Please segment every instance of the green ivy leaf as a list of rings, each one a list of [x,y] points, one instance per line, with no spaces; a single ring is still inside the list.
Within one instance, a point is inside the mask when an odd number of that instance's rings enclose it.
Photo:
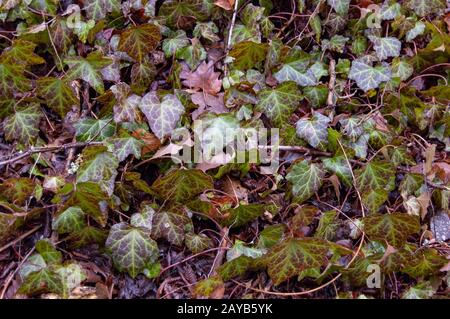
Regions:
[[[267,44],[263,44],[250,41],[246,41],[235,44],[229,54],[230,56],[234,58],[233,65],[236,68],[243,71],[254,68],[259,64],[265,59],[268,48]]]
[[[390,57],[397,57],[400,55],[401,45],[401,41],[394,37],[382,37],[384,38],[373,36],[369,36],[370,41],[373,43],[375,51],[377,56],[380,60],[384,60]]]
[[[55,249],[55,248],[52,243],[48,240],[47,239],[43,239],[38,241],[37,241],[35,245],[36,250],[40,255],[43,259],[46,264],[60,264],[62,261],[62,253]]]
[[[157,71],[155,65],[149,61],[149,59],[144,58],[144,60],[136,63],[132,65],[131,72],[131,88],[133,92],[140,95],[144,93],[149,87],[151,83],[154,79],[156,75]]]
[[[164,18],[166,22],[169,27],[175,27],[181,22],[183,18],[190,18],[192,17],[200,21],[204,21],[207,17],[203,5],[202,1],[198,0],[170,0],[164,2],[159,10],[158,16]]]
[[[258,92],[258,97],[259,101],[256,108],[257,110],[262,112],[271,120],[273,124],[279,127],[283,126],[297,107],[301,98],[301,93],[295,82],[285,82],[272,89],[265,89]]]
[[[329,5],[339,14],[344,16],[348,13],[350,2],[350,0],[327,0],[328,5]]]
[[[311,103],[312,107],[317,108],[323,106],[326,102],[328,94],[328,87],[325,85],[317,85],[319,86],[306,87],[303,89],[303,93],[307,100]]]
[[[115,132],[115,126],[111,118],[104,118],[96,119],[90,118],[86,118],[74,124],[76,131],[77,140],[82,142],[89,141],[102,141],[109,137],[113,136]]]
[[[257,247],[264,248],[270,248],[279,242],[280,242],[283,236],[285,229],[286,228],[284,224],[278,224],[274,225],[270,225],[266,227],[261,231],[259,235]]]
[[[327,141],[328,133],[327,127],[330,120],[328,117],[321,114],[315,111],[310,119],[300,119],[296,125],[296,129],[297,135],[305,140],[312,146],[316,148],[324,150]]]
[[[391,72],[389,68],[385,66],[378,66],[374,67],[368,62],[361,58],[353,61],[348,77],[351,79],[356,81],[358,87],[365,91],[377,88],[383,82],[388,82],[391,78]]]
[[[79,231],[86,226],[84,213],[81,208],[77,207],[69,207],[64,211],[56,216],[53,220],[52,225],[52,229],[56,231],[60,234],[70,233]]]
[[[171,34],[171,36],[163,40],[162,47],[166,57],[170,57],[174,55],[177,51],[178,50],[187,46],[190,44],[188,37],[186,36],[186,32],[183,30],[177,30],[177,31]]]
[[[134,278],[143,271],[147,264],[155,262],[158,258],[159,252],[157,244],[150,236],[150,232],[144,228],[134,228],[125,223],[120,223],[112,226],[105,245],[107,249],[111,251],[112,256],[115,266],[121,271],[127,271],[130,276]]]
[[[131,88],[125,83],[121,82],[114,85],[110,88],[116,98],[116,103],[113,108],[114,116],[114,120],[116,123],[125,122],[134,122],[137,116],[137,108],[141,101],[141,97],[131,93]]]
[[[331,173],[336,174],[341,182],[345,185],[349,187],[352,185],[352,179],[351,170],[349,166],[345,157],[346,156],[338,155],[340,156],[335,156],[331,158],[323,158],[322,161],[325,169],[329,171]]]
[[[182,213],[177,213],[162,211],[154,214],[151,234],[155,239],[164,238],[171,243],[178,246],[182,245],[187,231],[193,230],[192,222],[189,217]]]
[[[39,124],[42,114],[40,108],[38,104],[30,104],[29,106],[21,107],[16,109],[13,115],[6,117],[3,123],[4,126],[5,138],[8,141],[18,140],[20,142],[28,145],[33,143],[36,139],[38,135],[39,131]]]
[[[264,214],[264,212],[268,209],[268,205],[264,204],[250,204],[246,205],[240,205],[237,207],[226,211],[226,219],[224,220],[224,224],[234,227],[239,227],[244,225],[260,216]]]
[[[192,199],[197,195],[206,190],[213,188],[213,183],[211,178],[200,170],[196,169],[184,170],[180,169],[176,169],[163,176],[158,178],[153,184],[151,188],[162,198],[166,200],[169,199],[172,201],[179,203],[185,203]]]
[[[83,161],[77,172],[77,183],[88,182],[95,182],[110,196],[113,192],[115,179],[118,173],[117,171],[119,163],[113,153],[107,151],[106,146],[88,146],[82,151]]]
[[[406,6],[412,10],[418,15],[421,17],[424,17],[428,15],[435,14],[439,14],[443,12],[446,7],[446,1],[444,0],[407,0],[405,3]]]
[[[328,241],[316,238],[304,238],[300,239],[290,238],[272,247],[267,254],[265,258],[268,269],[268,274],[276,286],[292,277],[299,275],[302,270],[324,266],[328,263],[327,254],[331,251],[331,246]]]
[[[412,286],[406,291],[402,294],[402,299],[429,299],[435,294],[436,290],[432,286],[432,285],[429,281],[425,281]]]
[[[97,21],[105,18],[108,13],[115,12],[121,12],[121,4],[120,0],[84,0],[83,5],[84,3],[84,11],[89,19],[93,19]]]
[[[420,225],[418,217],[400,213],[393,213],[391,214],[373,214],[362,219],[364,226],[364,230],[371,239],[374,240],[386,241],[393,247],[401,248],[409,236],[420,231]]]
[[[402,271],[407,274],[414,278],[425,277],[429,277],[438,273],[439,271],[448,261],[445,257],[436,252],[436,250],[432,248],[425,248],[417,251],[410,259],[406,264]]]
[[[83,247],[87,245],[94,244],[101,246],[104,244],[108,234],[107,231],[98,228],[93,226],[86,226],[79,230],[73,232],[67,237],[70,242],[70,247],[74,248],[78,248]]]
[[[395,77],[399,77],[401,81],[405,81],[413,74],[414,70],[412,66],[408,62],[404,60],[399,58],[395,58],[392,63],[392,76]]]
[[[153,91],[146,94],[142,99],[139,107],[145,115],[154,134],[161,139],[171,133],[176,126],[181,116],[185,111],[184,106],[175,95],[171,94],[166,95],[160,100],[156,92]]]
[[[37,82],[37,89],[38,95],[46,100],[47,105],[51,108],[62,118],[72,109],[72,106],[79,106],[79,99],[75,95],[73,91],[67,82],[62,79],[54,77],[42,77]]]
[[[228,261],[219,267],[218,272],[221,277],[225,282],[233,278],[244,275],[247,271],[253,268],[255,263],[255,259],[247,256],[242,255],[230,261]]]
[[[370,190],[363,193],[362,196],[362,201],[364,205],[368,208],[369,212],[374,213],[378,212],[379,209],[382,205],[388,198],[388,192],[384,189],[373,189],[375,190]]]
[[[100,202],[109,200],[107,194],[103,191],[99,184],[92,182],[86,182],[82,183],[77,183],[74,190],[72,184],[71,195],[64,204],[63,210],[73,206],[77,206],[82,209],[84,213],[93,218],[102,226],[106,225],[107,216],[107,212],[105,207],[101,206]]]
[[[139,140],[131,136],[124,136],[126,135],[115,138],[109,139],[108,142],[108,150],[114,154],[117,158],[119,162],[124,161],[129,155],[133,155],[137,159],[141,159],[141,150],[146,144],[141,140]]]
[[[24,76],[25,67],[23,65],[12,63],[3,62],[0,55],[0,92],[1,96],[11,96],[17,92],[25,92],[31,90],[31,81]]]
[[[213,243],[212,240],[205,235],[203,234],[199,234],[199,235],[191,233],[187,233],[185,236],[185,243],[187,248],[194,254],[199,253],[211,247]]]
[[[24,177],[17,178],[11,178],[7,179],[2,183],[0,185],[0,190],[1,196],[7,199],[11,203],[16,205],[23,206],[31,198],[35,191],[36,183],[32,179]]]
[[[395,176],[395,171],[391,163],[387,162],[373,160],[363,167],[356,170],[355,173],[356,183],[360,192],[368,191],[378,189],[392,190],[392,186],[394,182]]]
[[[121,51],[126,52],[130,56],[139,62],[143,61],[146,55],[155,49],[158,45],[161,39],[161,35],[158,27],[152,24],[144,24],[142,25],[132,26],[127,29],[121,33],[118,48]]]
[[[45,60],[34,52],[35,48],[36,48],[37,44],[25,40],[17,39],[12,42],[12,45],[4,50],[1,55],[0,59],[5,63],[28,65],[32,65],[45,63]]]
[[[325,174],[320,165],[321,164],[309,163],[305,160],[297,163],[292,166],[289,172],[286,176],[286,180],[290,181],[291,192],[296,202],[301,203],[308,199],[322,186],[323,180]]]
[[[80,57],[67,58],[63,61],[70,67],[67,73],[67,80],[72,81],[77,79],[81,79],[85,81],[91,85],[98,93],[103,94],[104,92],[104,86],[100,71],[102,69],[109,65],[113,62],[111,58],[104,57],[100,51],[95,51],[88,54],[86,58]]]

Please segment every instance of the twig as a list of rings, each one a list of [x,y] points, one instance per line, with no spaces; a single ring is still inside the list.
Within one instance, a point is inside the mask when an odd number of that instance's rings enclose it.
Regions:
[[[24,263],[34,251],[36,247],[32,247],[32,248],[23,259],[19,264],[15,270],[9,275],[4,284],[4,287],[1,294],[0,295],[0,299],[4,299],[4,296],[9,286],[9,285],[17,272],[21,267]]]
[[[57,150],[64,150],[74,148],[83,147],[89,145],[100,145],[103,143],[99,142],[79,142],[75,143],[70,143],[57,146],[36,147],[32,147],[28,150],[24,152],[12,155],[12,158],[0,162],[0,167],[4,165],[12,163],[36,153],[42,153],[49,152]]]
[[[5,250],[14,245],[22,240],[35,232],[43,226],[41,225],[39,225],[34,228],[23,234],[19,237],[12,241],[0,248],[0,252],[4,251]]]
[[[329,71],[330,79],[328,85],[328,89],[327,106],[332,107],[334,103],[333,100],[334,91],[336,76],[335,67],[336,63],[334,59],[330,59],[329,67]]]
[[[226,62],[228,55],[229,52],[231,47],[231,43],[232,35],[236,19],[238,8],[238,6],[239,0],[235,0],[232,18],[228,34],[227,44],[226,45],[224,58],[225,62]],[[226,77],[228,74],[228,70],[227,63],[225,63],[224,66],[224,76]]]
[[[226,239],[228,236],[229,229],[227,227],[223,227],[221,231],[222,237],[220,244],[219,249],[215,258],[213,262],[213,264],[209,273],[209,276],[214,275],[217,273],[218,268],[222,265],[224,257],[226,252],[229,248],[229,243]]]

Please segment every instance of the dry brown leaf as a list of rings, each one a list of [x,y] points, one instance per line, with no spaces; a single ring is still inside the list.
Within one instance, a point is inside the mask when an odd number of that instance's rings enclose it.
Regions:
[[[226,10],[232,10],[235,3],[235,0],[216,0],[214,3],[215,5],[220,7]]]
[[[141,151],[142,155],[151,152],[158,150],[161,145],[160,140],[153,134],[144,130],[145,129],[138,129],[132,133],[132,136],[144,142],[145,144],[142,149]]]
[[[188,71],[184,68],[180,74],[180,78],[184,80],[183,85],[192,89],[199,90],[209,94],[216,95],[221,90],[222,82],[219,78],[220,74],[219,72],[214,72],[214,63],[211,61],[207,63],[203,61],[194,72]]]

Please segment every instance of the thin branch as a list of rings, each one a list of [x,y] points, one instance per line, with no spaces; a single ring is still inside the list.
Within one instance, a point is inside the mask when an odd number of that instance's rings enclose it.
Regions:
[[[70,143],[57,146],[36,147],[32,147],[28,150],[24,152],[20,152],[13,154],[11,158],[0,162],[0,167],[17,161],[30,156],[33,154],[64,150],[74,148],[82,147],[90,145],[101,145],[101,142],[78,142],[76,143]]]

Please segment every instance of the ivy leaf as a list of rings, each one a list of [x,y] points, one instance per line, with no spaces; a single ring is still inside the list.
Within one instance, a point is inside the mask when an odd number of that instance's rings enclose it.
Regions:
[[[418,250],[407,262],[405,266],[401,271],[407,274],[414,278],[425,277],[429,277],[436,274],[448,261],[445,257],[438,254],[435,249],[431,248],[423,248],[425,249]]]
[[[84,0],[83,2],[84,6],[84,10],[88,18],[98,21],[105,18],[108,13],[115,12],[121,12],[121,2],[118,0]]]
[[[348,13],[350,2],[350,0],[327,0],[328,5],[330,5],[336,12],[337,13],[344,16]]]
[[[317,80],[315,75],[312,69],[310,68],[302,72],[294,63],[288,63],[284,64],[280,70],[274,74],[275,79],[280,82],[292,81],[296,82],[300,86],[312,86],[316,85]]]
[[[328,87],[325,85],[317,85],[319,86],[306,87],[303,89],[303,93],[307,100],[311,103],[312,107],[317,108],[324,105],[326,102],[328,94]]]
[[[185,232],[189,231],[193,229],[192,220],[184,214],[180,213],[177,213],[162,211],[154,214],[153,218],[153,222],[151,232],[152,235],[155,239],[164,238],[171,243],[178,246],[182,246],[185,236]]]
[[[212,179],[207,175],[198,169],[191,169],[187,170],[174,170],[163,176],[158,178],[153,184],[151,188],[162,198],[166,200],[169,199],[178,203],[185,203],[200,193],[208,189],[213,189],[213,184]]]
[[[370,41],[373,43],[375,51],[377,56],[380,60],[384,60],[390,57],[397,57],[400,55],[401,45],[401,41],[394,37],[382,37],[384,38],[373,36],[369,36]]]
[[[77,140],[82,142],[89,141],[102,141],[111,136],[115,134],[115,127],[113,123],[111,118],[97,119],[90,118],[86,118],[74,124],[76,131]]]
[[[96,244],[100,246],[103,246],[108,235],[106,231],[93,226],[86,226],[79,230],[71,233],[68,237],[68,240],[71,242],[70,245],[73,248],[78,248],[83,247],[90,244]]]
[[[377,161],[371,161],[366,165],[362,168],[357,169],[355,172],[356,183],[361,193],[367,190],[382,189],[391,190],[395,177],[395,171],[393,167],[389,162]]]
[[[252,269],[258,268],[260,267],[254,267],[258,260],[244,255],[242,255],[225,263],[219,267],[218,272],[222,279],[226,281],[236,277],[244,275],[248,271]]]
[[[131,227],[126,223],[120,223],[112,226],[105,245],[107,249],[111,251],[112,256],[115,266],[121,271],[127,271],[130,276],[134,278],[143,271],[147,264],[155,262],[158,258],[159,252],[157,244],[150,236],[150,232],[144,228],[137,228]]]
[[[362,219],[364,226],[364,230],[371,239],[374,240],[387,241],[392,247],[401,248],[409,236],[420,231],[419,217],[401,213],[393,213],[391,214],[373,214]]]
[[[128,84],[121,82],[114,85],[110,88],[116,98],[117,103],[113,107],[114,116],[114,120],[116,123],[125,122],[135,122],[137,107],[141,101],[141,97],[134,94],[130,94],[131,90]]]
[[[412,286],[406,291],[402,294],[402,299],[429,299],[435,294],[436,290],[432,286],[432,285],[429,281],[425,281]]]
[[[170,57],[174,55],[177,51],[177,50],[187,46],[190,44],[188,37],[186,36],[186,32],[183,30],[177,30],[176,32],[172,33],[170,37],[164,39],[162,46],[162,48],[164,52],[166,57]]]
[[[339,219],[337,219],[337,217],[338,213],[335,210],[324,212],[320,218],[318,226],[314,235],[314,237],[329,240],[333,240],[336,235],[339,225]]]
[[[191,233],[187,233],[185,236],[185,243],[187,248],[194,254],[199,253],[211,247],[213,243],[211,239],[206,236],[207,235],[201,234],[199,235]]]
[[[3,62],[0,55],[0,92],[1,96],[11,96],[17,92],[25,92],[31,90],[31,81],[24,76],[25,67],[23,65],[12,63]]]
[[[84,213],[81,208],[77,207],[69,207],[64,211],[56,216],[53,220],[52,225],[52,229],[56,231],[60,234],[70,233],[79,231],[86,226]]]
[[[139,94],[143,94],[149,87],[151,83],[155,77],[157,72],[156,68],[153,63],[150,62],[146,57],[143,61],[133,64],[131,71],[131,88],[134,93]]]
[[[271,120],[273,124],[279,127],[283,126],[286,123],[293,112],[297,107],[301,98],[301,93],[295,82],[285,82],[273,89],[265,89],[258,92],[258,97],[259,101],[257,105],[257,110],[262,112]]]
[[[325,144],[327,140],[328,134],[327,126],[330,121],[328,117],[321,114],[315,111],[310,119],[300,119],[296,125],[296,129],[297,135],[307,141],[313,147],[321,149],[325,149]]]
[[[275,225],[271,225],[266,227],[261,231],[259,235],[257,247],[264,248],[270,248],[276,244],[282,239],[285,229],[286,228],[284,224],[277,224]]]
[[[40,239],[42,240],[37,241],[35,245],[36,250],[42,257],[46,264],[60,264],[62,261],[62,253],[55,249],[55,247],[49,242],[51,241],[44,239]]]
[[[244,225],[262,215],[268,209],[267,205],[263,204],[249,204],[247,205],[239,205],[238,207],[231,209],[226,212],[227,218],[223,221],[226,225],[234,227],[239,227]]]
[[[322,42],[322,50],[324,50],[328,49],[342,54],[346,43],[349,39],[349,38],[339,35],[334,35],[330,40],[324,39]]]
[[[406,38],[404,39],[409,42],[413,40],[418,36],[423,34],[425,30],[425,24],[421,21],[417,21],[412,29],[408,30],[406,34]]]
[[[412,10],[418,15],[421,17],[424,17],[428,15],[435,14],[439,14],[443,12],[446,7],[446,1],[444,0],[407,0],[405,3],[406,6]]]
[[[368,208],[369,212],[374,213],[378,212],[378,211],[381,206],[388,198],[388,192],[384,189],[376,189],[372,190],[366,191],[362,194],[362,201],[364,205]]]
[[[330,244],[328,241],[316,238],[304,238],[300,239],[290,238],[272,247],[265,258],[268,268],[268,273],[275,285],[279,285],[281,283],[294,276],[297,276],[302,270],[319,267],[326,265],[328,261],[326,257],[331,248]]]
[[[3,123],[4,126],[5,138],[8,141],[18,140],[20,142],[28,145],[33,143],[36,139],[38,135],[39,131],[39,124],[42,114],[40,108],[38,104],[31,104],[28,106],[17,108],[13,115],[6,117]]]
[[[358,87],[366,91],[377,88],[382,82],[386,82],[390,80],[391,76],[391,72],[389,68],[385,66],[378,66],[374,67],[372,66],[362,59],[358,59],[353,61],[348,77],[351,79],[356,81]]]
[[[347,186],[351,186],[352,184],[352,177],[350,168],[345,157],[341,155],[340,156],[336,156],[331,158],[323,158],[322,161],[325,169],[332,173],[337,175],[341,182],[345,184]]]
[[[62,118],[71,110],[72,106],[79,105],[79,99],[75,95],[73,91],[66,81],[62,79],[54,77],[44,77],[37,80],[37,89],[38,95],[46,100],[47,105],[51,108]]]
[[[72,81],[77,79],[81,79],[85,81],[91,85],[98,93],[103,94],[104,92],[104,86],[100,71],[100,70],[109,65],[113,62],[111,58],[104,57],[100,51],[90,52],[86,58],[80,57],[81,56],[65,59],[64,62],[70,67],[67,73],[67,80]]]
[[[400,15],[401,7],[402,6],[398,3],[394,3],[390,4],[387,0],[386,2],[384,2],[380,9],[380,10],[379,14],[382,20],[390,20],[394,19],[398,16]]]
[[[106,146],[88,146],[82,151],[83,161],[77,172],[77,183],[84,182],[97,182],[108,195],[112,195],[114,188],[115,179],[118,173],[117,170],[119,163],[113,153],[107,151]]]
[[[236,68],[243,71],[253,68],[259,64],[265,59],[268,48],[267,44],[263,44],[250,41],[246,41],[235,44],[229,54],[230,56],[234,58],[233,65]]]
[[[153,132],[158,138],[162,139],[173,131],[181,116],[185,111],[183,104],[178,99],[175,95],[171,94],[166,95],[160,100],[156,92],[153,91],[146,94],[142,99],[139,107],[145,115]]]
[[[193,35],[197,37],[197,38],[201,38],[201,37],[212,42],[215,42],[220,41],[220,37],[216,34],[219,32],[219,28],[217,26],[213,21],[208,21],[210,22],[198,22],[195,27],[193,33]]]
[[[4,50],[1,55],[1,60],[5,63],[29,65],[32,65],[45,63],[45,60],[34,52],[37,45],[35,43],[25,40],[17,39],[12,42],[12,45]]]
[[[128,55],[135,59],[139,62],[143,61],[146,55],[155,49],[158,45],[161,39],[161,35],[158,27],[152,24],[142,24],[144,25],[132,26],[121,33],[118,48],[121,51],[128,53]]]
[[[401,81],[405,81],[413,74],[414,70],[412,66],[406,61],[402,59],[396,58],[395,58],[392,63],[392,76],[395,77],[399,77]]]
[[[0,191],[3,197],[7,199],[11,203],[17,205],[22,206],[30,199],[33,194],[35,190],[36,184],[32,179],[24,177],[17,178],[10,178],[6,180],[0,184]]]
[[[175,27],[181,22],[183,18],[194,18],[200,21],[204,21],[207,17],[207,16],[203,7],[202,1],[196,0],[170,0],[164,2],[159,10],[158,16],[163,17],[169,27]]]
[[[320,165],[321,164],[309,163],[305,160],[300,162],[293,165],[292,166],[289,173],[286,175],[286,179],[290,182],[291,187],[291,191],[295,201],[301,203],[308,199],[322,186],[323,180],[325,174]]]
[[[20,293],[29,295],[33,295],[45,292],[52,292],[57,294],[63,297],[67,297],[67,294],[65,294],[63,289],[64,285],[61,276],[50,268],[45,268],[38,271],[33,272],[28,275],[20,287],[18,291]]]
[[[114,154],[120,162],[124,161],[128,156],[132,154],[136,159],[141,159],[141,149],[145,146],[144,142],[135,138],[131,136],[120,136],[122,137],[113,138],[108,141],[109,145],[108,146],[108,150]]]
[[[76,184],[76,188],[71,190],[72,192],[69,198],[64,204],[63,210],[73,206],[76,206],[82,209],[84,213],[93,218],[102,226],[106,226],[107,213],[106,209],[99,202],[107,201],[108,197],[97,183],[93,182],[85,182]]]

